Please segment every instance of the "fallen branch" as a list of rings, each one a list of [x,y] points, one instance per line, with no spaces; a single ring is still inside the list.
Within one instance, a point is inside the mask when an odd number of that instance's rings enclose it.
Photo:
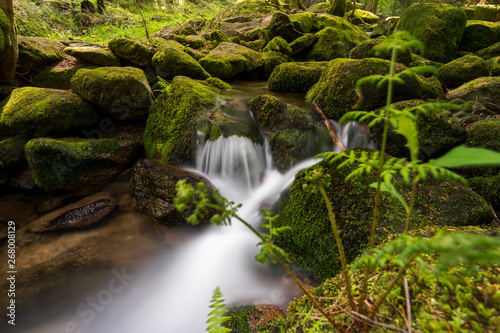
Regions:
[[[408,284],[408,280],[406,276],[404,276],[405,295],[406,297],[407,314],[408,320],[408,333],[412,333],[412,322],[411,303],[409,289]]]
[[[322,119],[324,124],[327,128],[334,143],[341,151],[345,151],[347,149],[346,148],[340,140],[333,125],[330,122],[330,121],[316,103],[317,102],[313,102],[312,104],[313,110],[319,114]]]

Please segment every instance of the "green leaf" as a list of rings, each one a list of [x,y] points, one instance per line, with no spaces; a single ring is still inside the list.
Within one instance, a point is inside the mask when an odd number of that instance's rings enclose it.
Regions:
[[[404,207],[407,212],[409,211],[409,207],[404,199],[398,191],[397,191],[392,183],[381,183],[380,186],[381,191],[390,193],[391,194],[397,199],[400,201],[400,202]],[[370,184],[370,187],[377,189],[378,185],[375,181],[374,183]]]
[[[430,160],[429,163],[446,168],[456,168],[477,166],[496,165],[500,165],[500,153],[487,149],[462,146],[454,148],[444,155],[436,159]]]
[[[406,138],[407,142],[406,146],[408,147],[410,151],[411,159],[414,160],[418,159],[419,144],[418,141],[418,130],[415,122],[411,119],[404,115],[400,115],[402,116],[397,117],[398,125],[396,132],[402,135]]]

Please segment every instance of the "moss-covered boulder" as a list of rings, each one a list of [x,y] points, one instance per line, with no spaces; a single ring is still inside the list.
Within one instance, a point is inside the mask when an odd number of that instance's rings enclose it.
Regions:
[[[205,38],[201,36],[188,36],[186,39],[186,46],[187,46],[194,49],[198,49],[203,48],[206,44],[207,42]]]
[[[357,165],[336,169],[342,161],[331,163],[323,161],[297,174],[288,196],[281,204],[278,218],[274,223],[275,227],[290,226],[275,239],[276,244],[282,247],[289,255],[292,262],[322,279],[335,276],[341,269],[338,250],[331,229],[331,224],[328,218],[327,210],[320,193],[312,193],[303,189],[307,171],[321,167],[331,176],[330,186],[325,189],[333,208],[348,262],[352,262],[367,246],[373,217],[373,205],[375,189],[369,186],[376,179],[373,174],[356,177],[346,182],[345,178]],[[454,181],[437,181],[429,180],[418,185],[416,195],[413,218],[410,222],[410,230],[430,226],[455,226],[478,225],[491,222],[493,215],[486,201],[470,189]],[[381,198],[380,218],[378,224],[378,239],[383,241],[389,234],[400,233],[404,230],[406,217],[405,210],[397,200],[389,194],[383,192]],[[395,180],[395,186],[408,201],[410,187],[401,181]]]
[[[372,32],[371,37],[388,36],[392,34],[396,28],[399,18],[398,16],[392,16],[378,21]]]
[[[64,45],[51,39],[43,37],[32,37],[18,36],[17,43],[18,43],[19,55],[17,65],[17,71],[23,74],[40,67],[40,66],[52,63],[62,59],[64,55]]]
[[[361,60],[353,59],[333,59],[325,69],[319,81],[307,92],[307,99],[316,102],[326,115],[338,120],[343,114],[353,109],[362,110],[372,110],[385,105],[387,89],[386,85],[379,88],[371,84],[364,84],[361,88],[362,100],[357,104],[359,97],[355,89],[357,80],[370,75],[385,75],[389,72],[390,61],[376,58],[366,58]],[[442,96],[443,92],[439,82],[433,77],[428,79],[418,75],[410,77],[404,77],[405,84],[395,84],[393,94],[393,102],[411,99],[428,99]],[[403,70],[405,66],[397,63],[396,72]]]
[[[479,77],[489,76],[489,68],[487,62],[483,59],[474,55],[466,55],[441,66],[439,70],[438,78],[442,84],[449,88],[454,88]]]
[[[465,144],[470,147],[474,147],[483,148],[495,151],[500,153],[500,119],[495,119],[478,121],[470,125],[468,129]],[[487,167],[480,167],[463,169],[459,170],[467,176],[492,176],[496,175],[500,172],[500,168],[492,166]]]
[[[250,30],[245,34],[244,35],[244,40],[250,41],[254,41],[259,39],[263,40],[267,43],[268,42],[273,38],[273,34],[267,29],[261,27]]]
[[[264,47],[263,51],[266,52],[270,51],[274,51],[282,53],[286,55],[290,55],[292,54],[292,50],[290,46],[287,41],[280,37],[275,37]]]
[[[364,23],[372,24],[376,23],[379,21],[379,17],[373,13],[372,12],[360,9],[355,9],[354,12],[354,17],[362,19]]]
[[[381,53],[376,51],[376,47],[383,47],[389,44],[395,44],[393,43],[401,44],[405,42],[401,40],[390,40],[383,36],[382,37],[369,39],[362,42],[355,47],[350,51],[350,58],[353,59],[376,58],[391,60],[391,56],[390,52],[386,53]],[[412,61],[411,51],[409,50],[402,52],[398,50],[396,57],[396,61],[405,65],[409,66]]]
[[[191,204],[182,213],[177,211],[173,203],[174,199],[177,195],[176,188],[177,181],[185,180],[190,184],[194,186],[200,182],[204,183],[207,192],[211,195],[215,189],[213,185],[204,177],[196,173],[187,171],[173,167],[151,159],[140,159],[134,166],[130,182],[130,194],[137,199],[136,210],[141,213],[157,221],[172,224],[186,224],[186,218],[193,213],[194,208]],[[205,216],[209,217],[216,213],[214,210]],[[208,222],[207,218],[200,222]]]
[[[463,36],[460,45],[459,50],[464,51],[472,52],[476,52],[480,50],[488,47],[500,41],[500,23],[490,22],[484,21],[470,20],[472,21],[467,21],[467,25],[463,33]]]
[[[179,75],[184,75],[196,79],[204,80],[210,76],[200,64],[188,54],[182,51],[172,47],[163,47],[153,56],[152,63],[154,68],[158,75],[167,80],[170,80]]]
[[[108,48],[90,47],[68,47],[64,49],[65,53],[82,60],[92,64],[103,66],[120,66],[120,59],[112,52]]]
[[[430,112],[429,117],[419,113],[417,124],[418,134],[418,139],[420,150],[420,154],[419,159],[426,160],[439,157],[451,149],[465,142],[466,132],[466,128],[450,111],[442,109],[434,112]],[[388,134],[387,147],[387,153],[393,156],[400,157],[410,157],[409,149],[406,146],[407,142],[404,136],[393,131],[392,127]],[[425,103],[424,101],[418,100],[411,100],[407,101],[397,102],[392,106],[396,109],[401,110],[407,107],[414,107]],[[380,144],[382,140],[383,125],[371,127],[370,132],[376,142]]]
[[[494,22],[497,21],[500,13],[499,9],[495,6],[481,5],[474,6],[468,6],[463,8],[467,16],[468,20],[477,20]]]
[[[204,82],[215,88],[222,90],[230,90],[232,89],[231,85],[218,78],[214,77],[212,77],[205,79]]]
[[[223,42],[206,56],[202,58],[199,62],[202,66],[210,75],[224,79],[230,79],[239,74],[251,72],[262,65],[262,54],[244,46],[232,43]]]
[[[286,63],[293,62],[293,59],[289,56],[279,52],[273,51],[269,51],[264,53],[262,60],[263,64],[259,72],[259,77],[266,79],[270,77],[275,68],[281,64]]]
[[[289,45],[292,51],[292,55],[295,55],[305,50],[311,46],[316,41],[317,37],[315,34],[304,34],[304,35],[296,39],[291,43]]]
[[[83,69],[79,70],[71,79],[71,88],[85,99],[102,107],[114,117],[121,120],[131,119],[134,120],[144,120],[147,118],[149,109],[153,101],[153,95],[143,70],[132,67],[102,67],[93,70]]]
[[[39,138],[29,141],[25,146],[25,151],[31,174],[36,185],[45,190],[70,189],[89,184],[99,184],[110,180],[132,164],[141,152],[141,145],[134,141],[119,141],[108,139],[90,139],[68,138],[61,139]]]
[[[98,119],[96,112],[79,96],[69,91],[52,89],[47,89],[31,87],[22,87],[14,90],[4,105],[0,118],[0,136],[14,136],[19,134],[33,137],[73,135],[81,135],[81,131],[86,127],[94,125]]]
[[[483,59],[487,60],[496,57],[500,56],[500,42],[498,42],[476,52],[475,54]]]
[[[213,48],[217,47],[219,45],[224,42],[229,42],[229,38],[220,30],[215,30],[211,32],[210,37],[210,47]]]
[[[148,47],[134,40],[127,38],[116,38],[109,41],[108,46],[109,49],[120,58],[127,60],[136,65],[143,66],[150,64],[153,56],[153,54]]]
[[[11,173],[18,172],[24,168],[27,164],[24,152],[24,145],[30,140],[23,136],[16,136],[0,141],[0,173],[4,173],[6,174]]]
[[[452,100],[457,99],[461,99],[465,101],[477,101],[489,109],[498,112],[500,111],[500,77],[484,77],[475,79],[462,85],[456,89],[450,92],[446,95],[447,99]]]
[[[276,12],[273,16],[267,28],[272,34],[275,37],[281,37],[290,43],[291,42],[302,35],[302,33],[296,30],[295,26],[287,15],[281,12]]]
[[[274,161],[279,171],[283,172],[287,170],[298,162],[322,152],[332,150],[332,141],[326,127],[315,120],[305,110],[292,106],[271,95],[259,95],[248,102],[248,106],[252,112],[257,122],[268,136]]]
[[[469,187],[484,198],[485,200],[489,202],[496,211],[500,210],[500,174],[490,176],[481,176],[470,178],[467,181]]]
[[[413,5],[408,8],[402,13],[396,29],[409,31],[413,36],[424,43],[425,48],[424,57],[431,60],[441,62],[447,62],[454,59],[462,38],[467,21],[467,17],[462,9],[446,4],[436,4],[426,3]]]
[[[318,82],[322,74],[328,63],[326,62],[291,62],[287,63],[284,63],[276,67],[269,78],[267,86],[269,90],[283,92],[293,92],[306,93],[314,84]]]
[[[36,74],[34,74],[31,80],[34,86],[42,88],[62,89],[67,90],[71,89],[70,81],[79,69],[94,69],[99,67],[85,61],[79,60],[72,56],[65,54],[62,60],[39,68]]]
[[[489,72],[491,76],[499,76],[500,74],[500,56],[496,57],[494,57],[492,58],[487,60],[487,64],[489,69]]]
[[[266,45],[267,44],[266,41],[262,40],[259,39],[259,40],[252,41],[247,43],[245,41],[242,45],[247,47],[255,51],[262,51]]]
[[[291,14],[290,13],[289,18],[293,25],[296,30],[302,33],[309,33],[313,30],[315,29],[316,23],[316,19],[317,15],[311,12],[301,12],[299,13]]]
[[[0,44],[0,82],[5,83],[13,83],[18,59],[17,32],[16,25],[14,17],[13,2],[7,1],[3,1],[0,5],[0,36],[1,39]]]

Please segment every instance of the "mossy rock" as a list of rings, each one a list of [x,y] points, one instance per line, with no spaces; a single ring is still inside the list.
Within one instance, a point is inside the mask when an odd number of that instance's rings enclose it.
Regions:
[[[199,62],[206,71],[211,75],[225,80],[233,78],[237,75],[246,72],[251,72],[262,65],[262,54],[244,46],[232,43],[223,42],[206,56],[202,58]]]
[[[279,171],[284,172],[297,163],[307,158],[312,157],[317,154],[332,149],[332,141],[329,135],[327,128],[312,118],[305,110],[292,106],[271,95],[259,95],[248,102],[248,106],[252,112],[257,123],[261,126],[268,137],[270,142],[273,159]]]
[[[498,20],[498,17],[500,13],[498,7],[477,5],[475,6],[468,6],[463,8],[465,12],[468,20],[477,20],[494,22]]]
[[[442,109],[434,112],[430,112],[429,117],[419,113],[417,122],[418,138],[420,153],[419,158],[425,161],[432,158],[436,158],[442,155],[451,149],[465,142],[466,132],[466,128],[450,111]],[[406,145],[407,142],[403,135],[396,133],[390,126],[387,142],[387,153],[396,157],[410,157],[410,153]],[[426,103],[421,100],[409,100],[395,103],[392,106],[399,111],[407,107],[413,107]],[[380,144],[382,140],[383,126],[378,125],[371,128],[370,132],[374,139]]]
[[[108,48],[90,47],[68,47],[64,49],[65,53],[82,60],[92,64],[103,66],[120,66],[120,59],[112,52]]]
[[[487,60],[487,64],[489,69],[489,72],[491,76],[499,76],[500,74],[500,56],[498,56]]]
[[[338,169],[341,161],[330,163],[323,161],[297,174],[288,195],[280,206],[279,216],[273,225],[278,228],[286,226],[291,227],[275,237],[275,243],[287,252],[292,262],[319,278],[323,279],[337,275],[341,269],[338,250],[332,233],[327,211],[320,192],[312,193],[303,189],[307,172],[320,167],[331,177],[330,186],[325,189],[332,206],[345,250],[347,262],[352,262],[367,247],[373,216],[373,205],[375,190],[369,185],[375,181],[375,174],[364,174],[346,182],[345,177],[358,166],[354,164]],[[478,225],[490,223],[493,215],[486,201],[470,189],[454,181],[430,181],[420,182],[417,188],[413,217],[409,224],[410,230],[431,226],[455,226]],[[395,198],[383,191],[381,195],[380,218],[378,224],[377,237],[380,242],[391,234],[398,234],[404,230],[406,215],[404,208]],[[400,180],[395,179],[395,187],[408,202],[411,187]],[[366,150],[369,155],[374,151]]]
[[[294,25],[290,19],[289,16],[281,12],[276,12],[273,16],[269,25],[267,28],[272,34],[275,37],[281,37],[289,43],[301,36],[302,36],[302,33],[296,30]]]
[[[420,66],[431,66],[435,67],[439,69],[443,64],[444,63],[438,62],[437,62],[426,59],[423,57],[419,55],[413,53],[411,54],[412,60],[412,61],[410,64],[411,67]]]
[[[260,27],[252,30],[246,33],[244,36],[247,41],[254,41],[260,39],[269,42],[273,37],[272,33],[267,29]]]
[[[379,88],[372,84],[365,84],[361,86],[361,93],[363,97],[362,103],[357,103],[359,97],[355,89],[357,80],[370,75],[386,75],[389,71],[390,61],[376,58],[366,58],[361,60],[353,59],[333,59],[325,69],[319,81],[307,92],[307,99],[316,102],[326,115],[337,120],[344,114],[352,109],[361,110],[374,110],[385,105],[387,89],[386,84]],[[426,99],[440,97],[443,93],[439,82],[434,78],[427,79],[419,75],[411,77],[404,76],[405,84],[395,84],[393,92],[393,102],[412,99]],[[406,68],[403,64],[396,64],[396,73]]]
[[[471,21],[467,21],[467,25],[463,33],[462,40],[460,44],[459,50],[463,51],[476,52],[480,50],[488,47],[500,41],[500,23],[491,22],[474,20],[469,20]]]
[[[379,20],[373,30],[371,36],[372,37],[386,36],[387,37],[393,33],[396,28],[397,24],[399,20],[399,16],[392,16],[384,19],[383,20]]]
[[[203,80],[210,77],[210,76],[200,64],[188,54],[175,48],[167,47],[162,47],[154,56],[152,60],[153,67],[159,76],[167,80],[170,80],[179,75],[184,75],[196,79]]]
[[[119,57],[123,59],[127,60],[136,65],[141,66],[145,66],[151,63],[152,58],[153,54],[148,48],[148,47],[137,41],[127,38],[114,38],[108,42],[108,48],[115,54]]]
[[[401,14],[396,30],[405,30],[410,32],[414,37],[422,42],[425,46],[424,57],[430,60],[441,62],[448,62],[454,59],[459,47],[467,22],[467,18],[463,10],[447,4],[438,4],[426,3],[412,5]]]
[[[306,93],[314,84],[318,82],[322,74],[328,63],[326,62],[290,62],[288,63],[284,63],[276,67],[269,78],[267,86],[269,90],[281,92],[293,92]]]
[[[476,52],[474,53],[478,56],[485,60],[500,56],[500,42],[496,43],[494,43],[494,44],[487,47]]]
[[[2,58],[8,51],[12,46],[12,42],[10,36],[11,31],[10,28],[10,20],[5,14],[3,10],[0,10],[0,58]]]
[[[222,325],[232,330],[231,332],[245,333],[258,332],[276,332],[272,329],[276,326],[272,323],[278,318],[284,318],[284,314],[281,309],[274,305],[263,304],[261,305],[248,305],[240,306],[230,309],[226,315],[231,318]]]
[[[469,126],[467,133],[465,144],[470,147],[484,148],[498,152],[500,152],[500,119],[495,119],[478,121]],[[460,169],[460,172],[469,177],[480,176],[490,176],[497,175],[500,171],[500,167],[491,166],[486,167],[478,167],[474,168]]]
[[[61,139],[39,138],[30,140],[25,146],[25,151],[29,166],[30,172],[36,185],[47,191],[62,189],[71,189],[90,184],[100,184],[113,178],[134,162],[141,152],[141,145],[134,141],[119,141],[108,139],[90,139],[68,138]]]
[[[214,77],[211,77],[206,79],[203,81],[215,88],[222,90],[230,90],[232,89],[231,85],[218,78]]]
[[[315,29],[316,21],[316,14],[315,14],[311,12],[300,12],[302,13],[297,13],[289,15],[289,18],[292,23],[293,27],[298,31],[302,33],[309,33],[313,30]]]
[[[311,46],[312,45],[313,45],[317,38],[318,37],[314,34],[304,34],[304,35],[296,39],[291,43],[289,45],[292,51],[292,55],[295,55],[305,50]]]
[[[362,42],[355,47],[350,51],[350,58],[353,59],[376,58],[391,60],[391,56],[390,52],[377,54],[376,49],[378,47],[383,47],[394,43],[398,44],[402,44],[405,42],[401,40],[390,40],[384,37],[382,37],[369,39]],[[404,53],[398,50],[396,54],[396,62],[409,66],[412,61],[411,51],[406,49]]]
[[[17,64],[17,71],[24,74],[41,66],[55,62],[62,59],[64,55],[64,45],[56,41],[43,37],[32,37],[18,36],[17,40],[19,52]]]
[[[144,137],[144,144],[148,158],[160,159],[164,163],[172,165],[184,165],[189,164],[194,165],[195,160],[196,142],[196,131],[192,125],[194,119],[196,114],[212,108],[216,100],[219,96],[214,88],[186,77],[177,77],[173,79],[171,87],[168,91],[163,92],[155,101],[151,107],[149,116],[147,122]]]
[[[489,70],[487,62],[483,59],[474,55],[467,55],[454,60],[440,67],[439,70],[438,78],[442,84],[449,88],[454,88],[459,86],[474,79],[481,77],[489,76]]]
[[[489,109],[496,112],[500,112],[500,77],[481,77],[473,80],[462,85],[456,89],[448,93],[446,96],[448,100],[461,99],[465,101],[477,101]]]
[[[102,107],[114,117],[121,120],[145,120],[148,115],[148,111],[153,101],[153,95],[145,75],[141,69],[132,67],[102,67],[93,70],[85,69],[80,70],[71,78],[71,86],[74,91],[81,95],[85,99]]]
[[[451,100],[450,103],[462,106],[462,108],[458,110],[455,109],[451,111],[458,120],[464,124],[468,124],[487,119],[492,118],[497,116],[496,113],[488,109],[483,105],[475,101],[470,101],[466,102],[460,99]]]
[[[308,12],[319,13],[324,13],[328,11],[330,9],[331,5],[330,3],[325,2],[322,2],[314,4],[308,8],[307,9]]]
[[[186,45],[191,48],[195,49],[199,49],[204,47],[205,46],[207,42],[206,39],[201,36],[190,36],[186,38]]]
[[[265,47],[267,43],[265,42],[267,41],[261,40],[260,39],[258,40],[252,41],[242,45],[256,51],[262,51]]]
[[[269,51],[264,53],[262,61],[263,61],[263,65],[259,72],[259,76],[265,79],[269,78],[276,67],[284,63],[294,62],[290,56],[277,52],[273,51]]]
[[[476,177],[470,178],[467,181],[470,188],[480,195],[487,201],[489,202],[496,211],[500,210],[500,174],[495,174],[497,175],[483,177],[483,176]]]
[[[229,42],[229,39],[222,31],[218,30],[214,30],[210,35],[210,41],[211,48],[214,48],[224,42]]]
[[[244,0],[234,4],[231,11],[226,18],[242,17],[247,16],[253,17],[261,15],[268,15],[278,10],[276,7],[267,2],[258,0]]]
[[[11,173],[18,172],[26,167],[27,163],[24,152],[24,145],[30,140],[23,136],[16,136],[0,141],[0,173]]]
[[[283,38],[279,37],[274,37],[265,47],[263,50],[264,52],[273,51],[279,52],[286,55],[290,56],[292,54],[292,50],[289,44]]]
[[[0,127],[4,132],[1,137],[8,135],[14,136],[19,134],[28,136],[32,138],[36,137],[72,135],[81,135],[81,131],[86,127],[94,125],[98,119],[96,112],[78,95],[69,91],[63,90],[49,89],[30,87],[22,87],[14,90],[8,99],[4,103],[3,110],[0,116]]]
[[[354,13],[354,17],[359,18],[363,20],[363,22],[370,24],[377,23],[379,19],[379,17],[373,13],[372,12],[360,9],[355,9]]]

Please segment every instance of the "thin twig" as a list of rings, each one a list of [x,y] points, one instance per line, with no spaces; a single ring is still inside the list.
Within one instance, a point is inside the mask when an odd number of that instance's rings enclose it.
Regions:
[[[411,306],[411,302],[408,284],[408,280],[406,276],[404,276],[404,281],[406,300],[407,311],[408,323],[407,321],[408,327],[408,333],[412,333],[412,319]]]
[[[407,333],[407,331],[385,324],[378,322],[367,317],[357,312],[353,311],[350,312],[354,315],[354,316],[367,322],[372,325],[380,326],[389,330],[398,332]]]
[[[496,213],[491,204],[490,202],[489,205],[491,209],[491,210],[493,213],[494,217],[499,224],[500,222],[500,221]]]
[[[323,112],[319,107],[316,102],[312,103],[313,110],[317,112],[321,117],[325,126],[326,126],[334,143],[341,151],[345,151],[347,149],[346,148],[340,140],[335,130],[335,129]]]

